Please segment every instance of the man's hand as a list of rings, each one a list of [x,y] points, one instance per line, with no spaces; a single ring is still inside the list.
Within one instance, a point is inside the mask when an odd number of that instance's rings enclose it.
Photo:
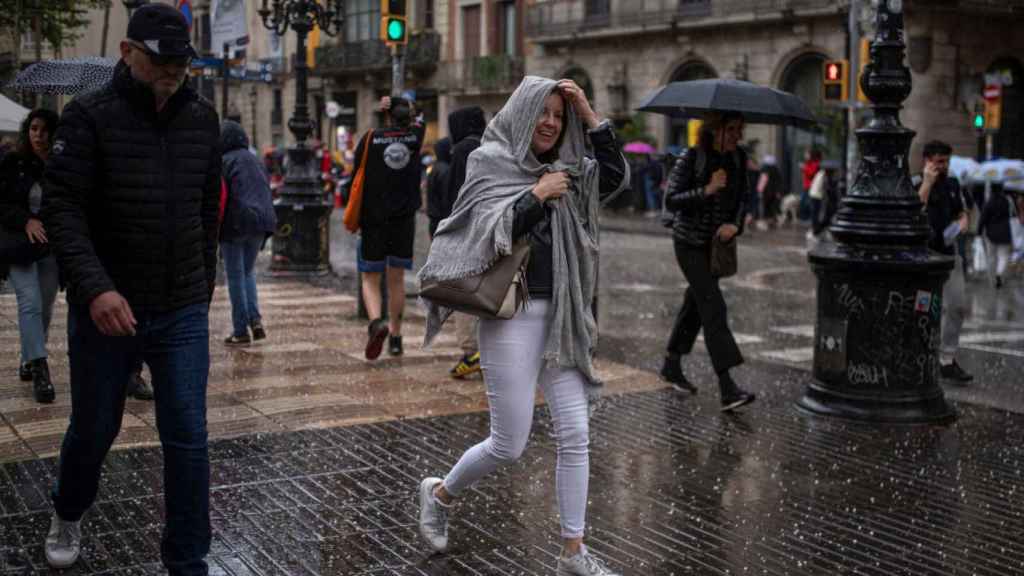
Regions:
[[[90,316],[101,333],[108,336],[134,336],[137,322],[127,301],[117,291],[107,291],[94,298],[90,304]]]
[[[718,169],[712,174],[710,182],[705,188],[705,196],[711,196],[716,194],[727,186],[728,182],[727,172],[723,169]]]
[[[390,110],[391,106],[391,96],[383,96],[380,101],[380,111],[383,112]]]
[[[959,219],[959,223],[961,232],[966,232],[968,229],[969,221],[968,214],[965,212],[960,215]]]
[[[737,226],[732,224],[722,224],[717,231],[717,235],[720,240],[724,242],[728,242],[733,239],[739,230]]]
[[[559,198],[565,194],[568,190],[569,184],[569,176],[564,172],[550,172],[545,174],[540,178],[538,183],[534,188],[532,193],[542,202]]]
[[[48,242],[44,227],[41,221],[36,218],[30,218],[25,227],[25,231],[31,243],[38,243],[43,244]]]
[[[923,173],[923,184],[930,188],[934,185],[940,175],[938,167],[932,161],[926,161]]]

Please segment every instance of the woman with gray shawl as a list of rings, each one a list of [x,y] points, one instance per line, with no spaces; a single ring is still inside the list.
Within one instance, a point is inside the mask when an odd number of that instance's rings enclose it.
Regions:
[[[467,176],[450,217],[441,221],[419,279],[423,282],[464,278],[487,269],[501,256],[509,254],[515,241],[526,236],[532,248],[526,274],[531,302],[511,320],[481,320],[478,340],[491,416],[490,437],[468,450],[445,478],[426,478],[420,485],[420,532],[435,551],[447,550],[448,507],[472,484],[523,455],[532,424],[536,390],[539,384],[549,407],[557,442],[556,485],[564,547],[557,564],[559,576],[615,576],[583,543],[589,472],[589,404],[600,385],[593,371],[592,356],[598,335],[591,307],[596,287],[598,207],[628,185],[628,171],[609,123],[598,120],[582,89],[570,80],[557,81],[531,76],[525,78],[485,131],[481,147],[470,155]],[[427,345],[434,338],[450,312],[428,302]],[[584,125],[593,147],[595,159],[584,157]]]

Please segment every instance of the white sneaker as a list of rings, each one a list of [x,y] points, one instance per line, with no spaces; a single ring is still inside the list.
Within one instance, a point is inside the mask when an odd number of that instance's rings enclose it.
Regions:
[[[419,493],[420,506],[419,527],[421,535],[435,552],[444,552],[448,546],[448,509],[434,495],[435,488],[442,483],[442,479],[434,477],[428,477],[421,482]]]
[[[52,517],[49,531],[45,541],[45,554],[47,561],[51,567],[61,569],[72,566],[78,559],[80,552],[81,533],[80,528],[80,521],[73,522],[61,520],[55,512]]]
[[[586,547],[582,545],[579,553],[571,557],[560,556],[557,565],[557,576],[621,576],[621,574],[614,572],[604,564],[604,562],[589,553]]]

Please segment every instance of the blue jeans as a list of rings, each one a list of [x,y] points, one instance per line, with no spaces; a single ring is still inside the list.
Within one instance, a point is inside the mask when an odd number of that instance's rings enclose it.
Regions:
[[[209,366],[208,304],[200,303],[167,313],[135,311],[137,336],[115,337],[100,334],[87,309],[71,306],[68,315],[68,332],[72,409],[69,426],[62,444],[57,482],[53,491],[54,510],[62,519],[78,521],[95,501],[103,461],[121,426],[129,377],[141,356],[150,368],[155,396],[156,421],[164,455],[164,480],[166,523],[161,546],[161,558],[171,575],[206,575],[208,569],[204,558],[210,549],[211,535],[209,512],[210,471],[207,442],[206,395]]]
[[[233,336],[247,336],[250,324],[261,320],[258,304],[258,298],[254,268],[257,256],[264,242],[264,235],[248,236],[220,243],[223,257],[232,312]]]
[[[21,362],[25,363],[48,356],[46,346],[53,307],[58,289],[58,267],[55,257],[50,256],[30,264],[10,266],[10,280],[16,294],[18,309],[18,319],[21,350]]]

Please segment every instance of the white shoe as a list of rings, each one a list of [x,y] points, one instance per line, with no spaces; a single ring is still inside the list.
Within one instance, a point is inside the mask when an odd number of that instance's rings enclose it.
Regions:
[[[442,479],[434,477],[428,477],[421,482],[419,493],[420,506],[419,527],[422,536],[435,552],[444,552],[448,546],[448,509],[434,495],[435,488],[442,483]]]
[[[48,563],[51,567],[61,569],[72,566],[78,559],[80,552],[81,533],[80,528],[80,521],[72,522],[60,519],[55,512],[52,517],[49,531],[45,541],[45,555]]]
[[[557,565],[557,576],[622,576],[614,572],[604,564],[604,562],[589,553],[586,547],[582,545],[579,553],[571,557],[560,556]]]

